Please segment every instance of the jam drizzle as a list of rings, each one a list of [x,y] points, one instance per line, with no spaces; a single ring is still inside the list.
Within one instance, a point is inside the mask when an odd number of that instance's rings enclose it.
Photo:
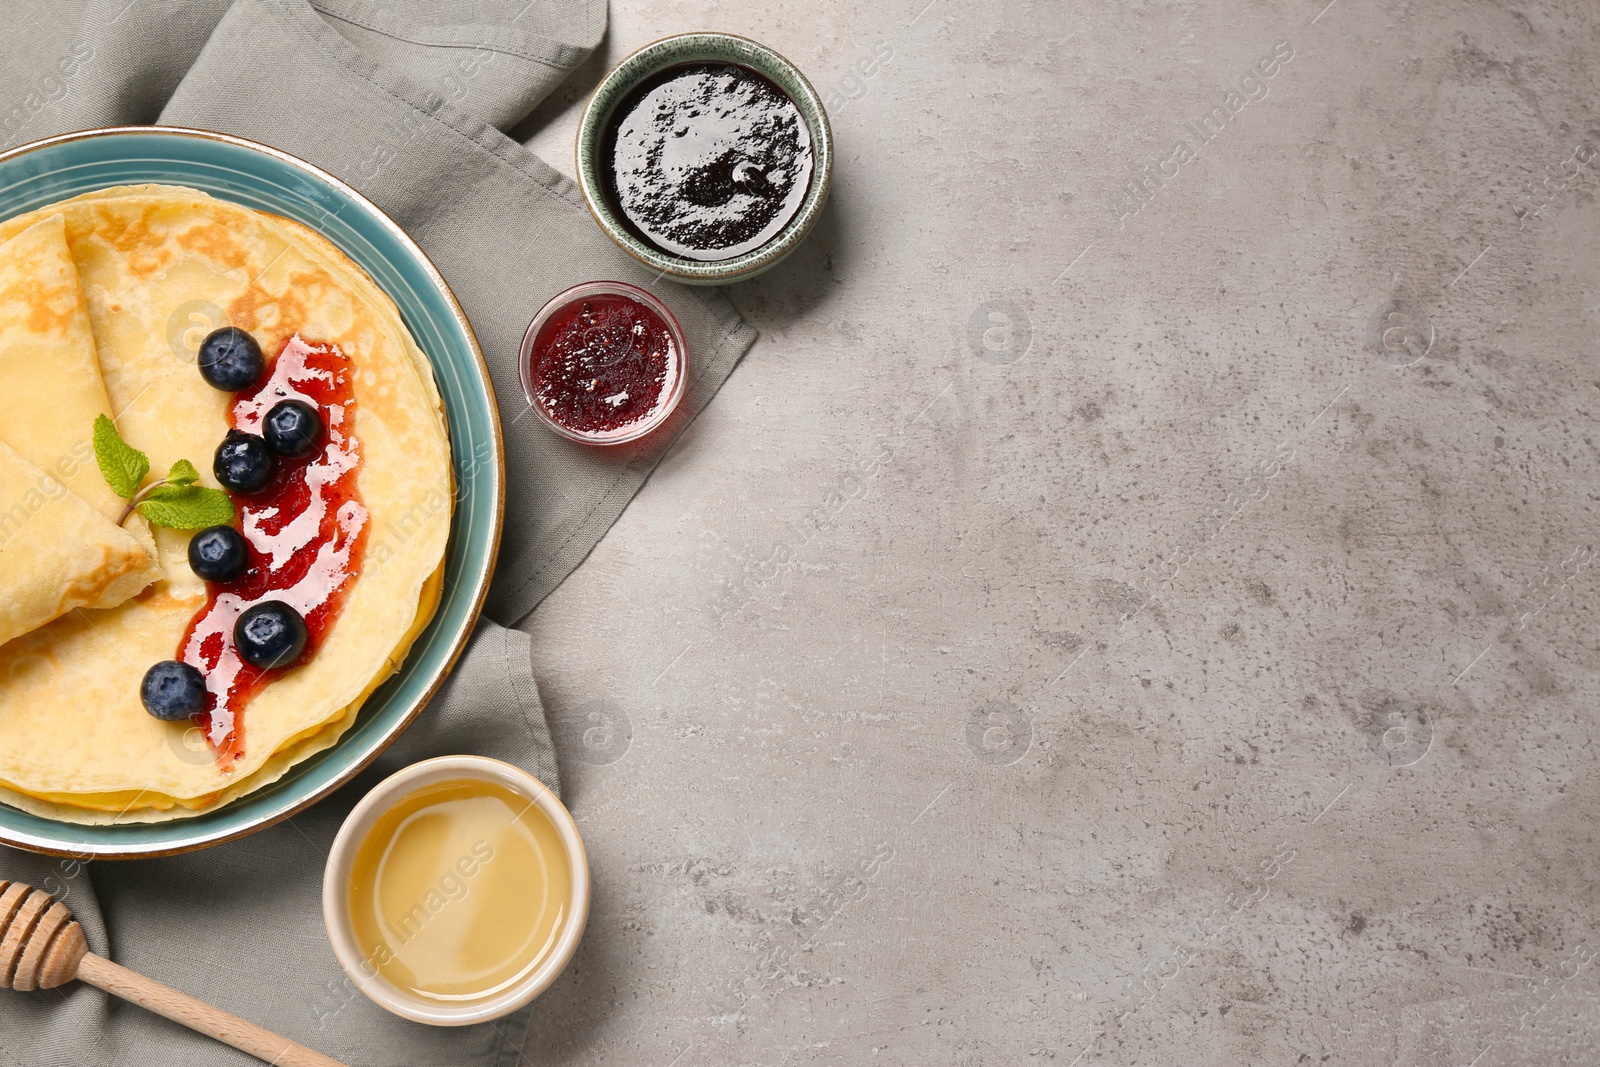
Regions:
[[[296,334],[284,344],[263,383],[237,394],[228,419],[232,428],[259,436],[266,413],[281,400],[297,399],[317,409],[326,431],[321,448],[303,459],[277,458],[273,479],[260,492],[232,495],[250,554],[246,571],[228,582],[207,583],[208,602],[193,618],[179,646],[178,658],[200,670],[207,684],[206,702],[196,721],[225,771],[244,754],[243,708],[254,695],[279,676],[313,656],[340,613],[362,561],[368,532],[368,513],[356,489],[361,447],[353,434],[355,403],[352,364],[336,345],[309,343]],[[240,658],[233,637],[234,622],[246,609],[265,600],[285,601],[303,615],[309,632],[305,650],[295,664],[263,671]]]

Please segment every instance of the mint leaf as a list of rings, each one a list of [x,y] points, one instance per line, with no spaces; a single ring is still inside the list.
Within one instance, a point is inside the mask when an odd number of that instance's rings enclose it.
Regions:
[[[177,485],[163,481],[146,487],[139,495],[138,500],[140,504],[148,500],[152,500],[166,503],[181,504],[193,499],[192,490],[200,487],[189,485]]]
[[[152,524],[180,530],[195,530],[231,522],[236,512],[229,495],[221,490],[192,484],[181,486],[164,484],[152,488],[138,507],[140,514]]]
[[[138,490],[140,484],[149,471],[149,459],[144,453],[128,445],[121,437],[111,419],[102,413],[94,420],[93,445],[97,463],[109,486],[122,498],[132,498]]]
[[[173,464],[165,481],[173,485],[184,486],[195,484],[199,478],[199,473],[192,463],[185,459],[180,459]]]

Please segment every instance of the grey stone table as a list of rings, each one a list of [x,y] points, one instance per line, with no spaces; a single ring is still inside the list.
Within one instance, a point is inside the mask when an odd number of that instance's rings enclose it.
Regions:
[[[1489,1067],[1600,1062],[1596,727],[1600,661],[1597,180],[1600,146],[1600,10],[1589,0],[1388,0],[1111,4],[921,0],[875,4],[658,0],[615,6],[608,48],[518,133],[564,170],[581,99],[611,62],[658,35],[708,26],[748,34],[791,56],[827,95],[839,145],[834,198],[820,229],[789,263],[731,294],[764,337],[589,560],[528,622],[572,805],[590,845],[597,890],[588,935],[568,974],[536,1005],[527,1057],[534,1064],[1415,1064]]]

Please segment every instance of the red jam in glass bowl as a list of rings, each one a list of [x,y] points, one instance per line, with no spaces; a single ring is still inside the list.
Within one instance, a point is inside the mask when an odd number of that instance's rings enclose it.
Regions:
[[[565,290],[546,304],[531,322],[521,345],[520,367],[523,387],[530,405],[554,431],[577,442],[609,445],[637,440],[667,420],[683,394],[687,372],[687,350],[679,324],[664,304],[647,291],[625,282],[590,282]]]

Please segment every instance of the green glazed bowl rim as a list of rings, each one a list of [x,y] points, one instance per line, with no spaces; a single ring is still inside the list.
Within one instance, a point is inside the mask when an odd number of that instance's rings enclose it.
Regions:
[[[830,192],[833,145],[830,125],[820,95],[795,65],[771,48],[739,35],[707,30],[671,35],[646,45],[622,59],[591,93],[579,125],[576,140],[576,167],[583,196],[596,222],[624,251],[663,275],[691,284],[720,285],[749,278],[773,266],[797,247],[817,221]],[[735,258],[713,262],[699,262],[665,253],[644,243],[629,231],[608,203],[600,173],[600,149],[603,133],[617,105],[644,80],[670,66],[700,60],[719,60],[741,63],[772,79],[793,99],[809,127],[814,153],[812,182],[798,212],[780,232],[760,247]]]
[[[412,238],[378,206],[344,181],[296,156],[245,138],[202,129],[164,126],[97,127],[45,138],[0,153],[0,218],[10,216],[93,189],[149,181],[191,185],[227,201],[291,218],[318,232],[349,256],[396,305],[432,365],[446,413],[456,482],[450,540],[444,563],[445,587],[432,620],[415,642],[401,667],[368,696],[355,722],[334,746],[295,765],[283,777],[210,812],[165,822],[82,825],[47,819],[0,802],[0,843],[73,860],[145,858],[178,854],[231,841],[289,818],[340,788],[368,766],[413,722],[437,692],[469,641],[482,609],[495,565],[503,521],[505,472],[502,429],[486,362],[468,319],[442,274]]]

